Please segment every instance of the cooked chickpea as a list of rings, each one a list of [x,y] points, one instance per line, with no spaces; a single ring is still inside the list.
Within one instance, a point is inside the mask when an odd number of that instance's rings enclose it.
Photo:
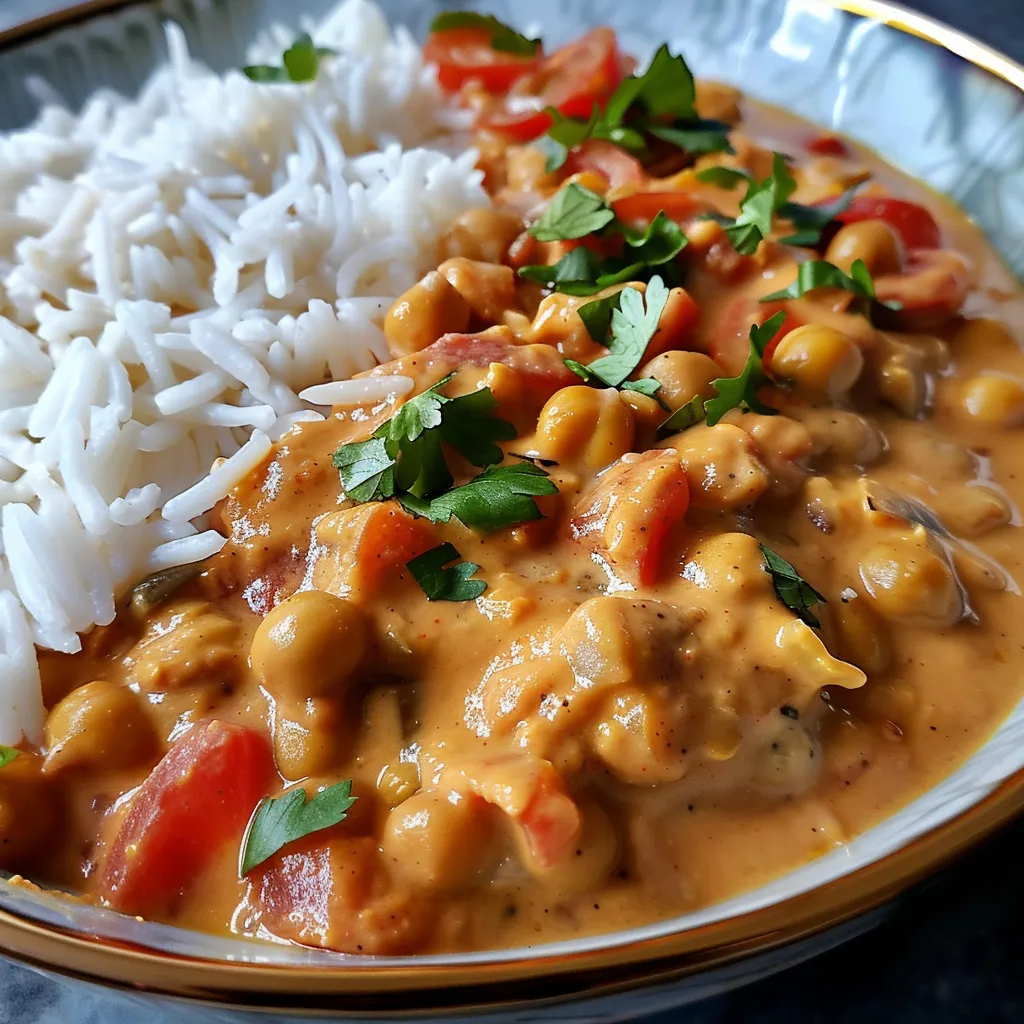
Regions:
[[[377,778],[377,787],[384,801],[393,808],[409,798],[419,789],[420,783],[419,769],[417,764],[408,762],[399,762],[384,766]]]
[[[860,576],[876,610],[886,619],[913,624],[950,625],[962,614],[963,600],[959,585],[947,559],[932,549],[928,541],[915,534],[898,538],[888,543],[880,542],[873,545],[862,555],[859,568]]]
[[[51,843],[64,832],[58,819],[53,794],[42,771],[41,759],[35,755],[23,752],[4,766],[0,772],[0,867],[9,870],[18,870],[43,846]]]
[[[635,785],[653,785],[682,778],[689,765],[684,739],[664,701],[636,687],[621,686],[606,700],[597,715],[591,742],[592,750],[618,778]]]
[[[53,772],[69,766],[97,769],[130,767],[153,757],[156,747],[156,739],[153,728],[136,696],[126,687],[103,681],[93,681],[73,690],[51,710],[44,727],[44,740],[47,752],[43,767],[44,772]]]
[[[493,809],[476,796],[431,790],[414,794],[391,811],[385,823],[381,843],[384,856],[394,874],[415,885],[428,889],[455,889],[472,883],[476,876],[492,865],[495,854]]]
[[[687,351],[669,351],[661,354],[648,361],[639,372],[638,376],[642,378],[651,377],[659,381],[661,388],[658,393],[659,398],[674,412],[698,395],[705,399],[711,398],[715,393],[711,385],[712,381],[722,376],[722,370],[710,357],[702,353]]]
[[[505,311],[515,306],[516,292],[515,287],[516,277],[510,266],[458,257],[445,260],[438,268],[438,272],[445,277],[450,285],[465,301],[472,313],[488,324],[500,323]]]
[[[1007,524],[1013,520],[1013,510],[1003,494],[989,486],[979,483],[966,483],[940,492],[937,508],[943,521],[952,532],[959,535],[978,535]]]
[[[881,674],[888,666],[891,655],[891,645],[886,627],[871,610],[864,598],[855,596],[845,598],[831,606],[838,637],[838,656],[860,668],[869,675]]]
[[[775,793],[793,793],[805,791],[817,777],[822,763],[820,751],[817,744],[805,728],[798,722],[781,715],[773,715],[757,723],[745,742],[751,744],[751,781],[756,787]]]
[[[518,214],[488,206],[471,209],[458,216],[440,240],[440,255],[442,259],[461,257],[486,263],[499,264],[503,262],[509,247],[523,229],[523,220]]]
[[[579,836],[568,857],[548,866],[539,865],[520,832],[516,832],[516,845],[521,860],[531,875],[555,893],[567,895],[596,889],[605,882],[618,862],[620,851],[620,844],[616,828],[608,814],[596,801],[588,800],[580,804],[582,824]]]
[[[856,383],[865,364],[860,347],[851,339],[833,327],[817,324],[807,324],[796,328],[781,339],[772,357],[771,368],[774,373],[793,382],[798,388],[815,394],[837,396],[844,394]]]
[[[892,228],[885,221],[874,219],[844,225],[835,235],[826,250],[825,259],[849,273],[853,263],[859,259],[863,261],[873,277],[889,274],[897,274],[902,271],[904,258],[901,241]]]
[[[963,407],[970,418],[986,425],[1008,428],[1020,426],[1024,421],[1024,381],[1005,375],[987,372],[973,376],[963,383],[961,400]]]
[[[686,474],[692,505],[713,510],[734,509],[751,505],[769,489],[772,480],[757,454],[757,447],[750,435],[734,424],[722,422],[711,427],[702,424],[689,428],[667,442],[678,452]]]
[[[622,402],[614,389],[598,389],[579,385],[564,388],[555,393],[544,406],[539,417],[537,431],[537,448],[541,455],[559,462],[579,462],[591,469],[599,469],[611,463],[633,448],[635,440],[635,418],[632,409]]]
[[[328,698],[311,698],[302,701],[278,703],[274,709],[273,742],[276,764],[282,776],[288,779],[298,779],[331,772],[344,749],[338,740],[344,735],[348,723],[340,701]]]
[[[463,332],[468,328],[470,319],[470,306],[439,271],[432,271],[401,295],[392,306],[384,321],[384,333],[390,354],[396,358],[422,350],[446,333]]]
[[[250,665],[265,687],[274,697],[294,700],[338,694],[363,657],[367,646],[367,625],[363,613],[351,602],[323,591],[311,590],[297,593],[272,609],[257,628],[250,647]]]

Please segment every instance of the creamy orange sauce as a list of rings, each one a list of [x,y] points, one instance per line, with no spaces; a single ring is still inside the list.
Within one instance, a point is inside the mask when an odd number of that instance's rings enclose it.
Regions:
[[[758,144],[737,149],[749,167],[774,148],[795,156],[803,203],[832,194],[859,168],[871,173],[869,187],[926,205],[941,226],[944,245],[969,259],[973,284],[962,311],[915,333],[880,331],[819,295],[791,304],[807,322],[839,323],[865,354],[856,385],[829,400],[780,383],[769,390],[779,417],[738,412],[658,441],[654,428],[665,415],[651,401],[594,391],[563,377],[537,385],[522,362],[447,363],[398,349],[399,364],[374,373],[408,373],[421,391],[455,369],[449,397],[489,386],[519,435],[505,451],[544,457],[560,493],[539,501],[545,518],[483,536],[456,522],[433,526],[390,507],[421,550],[449,539],[489,586],[476,602],[428,602],[403,563],[361,546],[358,516],[389,513],[345,502],[330,453],[387,420],[395,406],[338,410],[324,422],[298,425],[217,511],[228,545],[166,599],[92,633],[81,656],[42,655],[50,745],[0,772],[0,800],[33,802],[47,812],[8,849],[7,864],[37,880],[99,895],[111,844],[140,786],[162,754],[203,719],[243,725],[271,738],[280,779],[268,792],[352,780],[356,802],[347,822],[304,839],[246,878],[238,878],[238,834],[154,915],[206,931],[275,936],[357,952],[416,952],[529,944],[618,929],[686,912],[747,890],[842,845],[939,781],[982,744],[1022,695],[1024,646],[1017,635],[1024,570],[1016,510],[1024,497],[1017,427],[1024,409],[997,404],[976,381],[989,371],[1024,382],[1024,296],[975,228],[949,204],[852,145],[848,160],[805,156],[812,127],[744,100],[742,131]],[[793,281],[794,253],[772,242],[725,276],[696,242],[683,252],[684,284],[700,309],[696,331],[683,347],[707,352],[738,299],[754,300]],[[521,285],[506,300],[483,280],[495,312],[437,331],[498,328],[507,345],[548,344],[585,361],[596,355],[578,317]],[[282,641],[270,655],[252,645],[265,616],[299,590],[327,593],[357,609],[357,625],[301,655]],[[653,579],[639,583],[622,554],[646,530],[652,474],[684,467],[690,506],[668,533]],[[580,522],[602,471],[648,449],[635,504],[622,497],[620,540]],[[815,632],[777,598],[756,542],[787,558],[825,598]],[[555,788],[577,811],[577,825],[548,864],[524,826],[532,799]],[[95,679],[131,694],[131,708],[110,713],[111,737],[78,731],[62,700]],[[922,501],[949,531],[937,534],[884,511],[893,495]],[[690,190],[734,216],[738,197],[683,174],[652,191]],[[301,879],[308,899],[288,921],[276,872]],[[352,657],[345,679],[309,687],[307,674]],[[499,202],[513,207],[502,157],[487,164]],[[544,198],[558,182],[533,181],[529,193]],[[458,257],[456,230],[438,255]],[[688,385],[674,381],[676,406]]]

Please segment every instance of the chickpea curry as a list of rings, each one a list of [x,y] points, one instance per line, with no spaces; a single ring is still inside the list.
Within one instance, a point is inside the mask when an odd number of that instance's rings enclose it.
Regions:
[[[1,865],[125,912],[197,928],[376,955],[516,946],[618,929],[680,914],[744,891],[836,848],[938,782],[981,744],[1022,696],[1019,434],[1024,418],[1024,297],[974,227],[948,205],[854,146],[692,75],[665,46],[639,74],[606,28],[552,53],[492,21],[461,15],[440,18],[426,48],[443,84],[472,115],[491,206],[465,213],[438,242],[438,267],[396,301],[383,326],[393,359],[363,375],[362,403],[335,407],[326,420],[296,424],[211,516],[228,543],[208,562],[142,582],[112,626],[94,629],[76,656],[40,652],[48,715],[43,746],[4,751],[0,771]]]

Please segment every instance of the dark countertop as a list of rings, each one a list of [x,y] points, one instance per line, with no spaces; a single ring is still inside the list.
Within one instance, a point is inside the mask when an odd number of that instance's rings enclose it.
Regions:
[[[881,928],[829,953],[767,980],[685,1009],[650,1018],[649,1024],[788,1024],[792,1022],[934,1024],[1024,1022],[1024,820],[1007,829],[908,899]],[[71,998],[65,986],[0,960],[0,1024],[131,1024],[144,1018],[151,1024],[172,1024],[172,1017],[111,1003],[100,993]],[[1024,0],[916,0],[904,4],[937,17],[1024,63]],[[8,8],[26,0],[0,0],[0,8]]]

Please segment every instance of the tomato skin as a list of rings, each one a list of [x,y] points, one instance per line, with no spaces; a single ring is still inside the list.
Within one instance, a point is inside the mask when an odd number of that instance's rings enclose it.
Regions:
[[[854,199],[846,210],[836,215],[836,220],[844,224],[876,219],[882,220],[889,224],[900,237],[906,250],[940,248],[942,244],[941,230],[930,212],[921,205],[896,198],[863,196]]]
[[[710,343],[709,354],[723,369],[726,374],[735,376],[743,370],[750,350],[749,333],[751,325],[762,324],[777,312],[785,310],[786,316],[779,330],[766,347],[762,362],[766,368],[770,367],[773,354],[783,337],[803,324],[782,302],[761,303],[754,299],[741,297],[734,300],[726,309],[719,321]]]
[[[687,193],[676,191],[672,192],[641,192],[615,200],[612,205],[617,218],[624,223],[632,225],[646,224],[651,222],[659,212],[664,212],[668,218],[679,223],[684,223],[705,212],[707,207],[702,201]]]
[[[567,177],[585,171],[593,171],[603,176],[611,189],[628,185],[641,185],[645,179],[645,173],[639,161],[622,148],[606,140],[590,139],[574,147],[570,152],[562,169],[563,175]]]
[[[521,141],[529,141],[544,133],[553,122],[545,108],[552,105],[565,117],[589,118],[595,103],[602,107],[623,78],[623,67],[613,30],[606,28],[597,28],[545,58],[530,73],[519,78],[510,90],[503,109],[482,118],[481,127],[501,132]]]
[[[833,135],[824,134],[810,139],[805,145],[806,150],[813,154],[821,156],[832,156],[845,158],[850,155],[849,148],[843,140]]]
[[[115,909],[132,914],[149,915],[163,910],[202,872],[216,853],[230,840],[240,840],[256,804],[265,796],[276,774],[269,738],[254,730],[213,720],[198,723],[186,736],[174,744],[140,787],[113,840],[97,891]]]
[[[490,93],[505,93],[518,79],[535,68],[539,62],[539,57],[514,54],[495,50],[491,43],[490,33],[484,29],[462,28],[430,33],[424,46],[424,60],[436,64],[439,84],[448,93],[457,93],[467,81],[475,79]]]
[[[899,302],[900,308],[896,310],[885,309],[878,312],[883,324],[907,331],[926,331],[938,328],[958,314],[970,288],[971,275],[969,266],[959,254],[949,250],[923,249],[909,252],[904,270],[901,274],[886,275],[876,279],[876,295],[881,302]]]

